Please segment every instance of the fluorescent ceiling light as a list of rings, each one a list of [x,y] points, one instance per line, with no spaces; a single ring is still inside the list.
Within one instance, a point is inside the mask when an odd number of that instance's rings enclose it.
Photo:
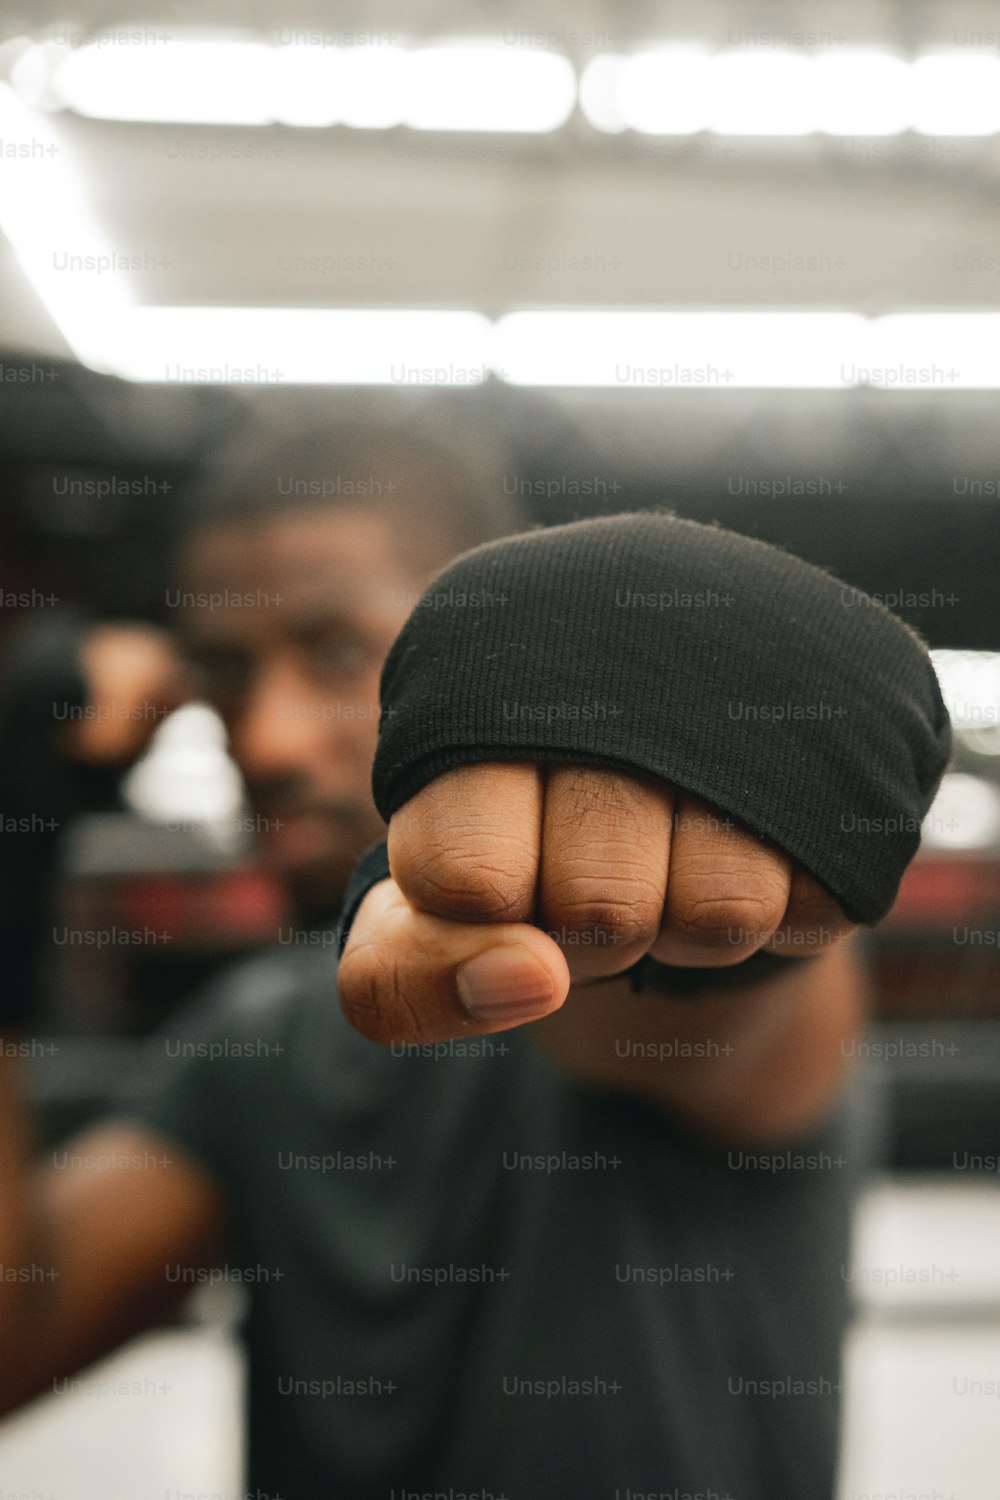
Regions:
[[[495,45],[422,46],[410,54],[410,88],[405,123],[416,129],[435,130],[504,131],[542,133],[558,129],[568,118],[576,102],[576,75],[567,57],[550,51]]]
[[[106,357],[118,374],[130,379],[169,383],[218,383],[260,385],[293,383],[408,385],[478,385],[488,374],[489,320],[482,314],[469,311],[387,310],[160,306],[137,308],[108,331]]]
[[[1000,131],[1000,59],[982,54],[944,53],[923,55],[912,64],[912,128],[926,135],[991,135]]]
[[[876,376],[867,383],[943,390],[1000,388],[1000,313],[969,312],[965,313],[917,313],[884,315],[874,321],[870,357]]]
[[[340,125],[381,130],[403,124],[426,130],[548,132],[565,123],[576,103],[576,75],[567,57],[546,50],[493,43],[448,43],[410,48],[377,45],[319,48],[309,45],[271,46],[255,42],[189,38],[138,48],[104,47],[96,40],[69,53],[54,64],[50,85],[57,101],[83,115],[120,120],[210,124],[323,126]],[[20,67],[23,83],[37,98],[44,50],[35,47],[33,64]]]
[[[626,126],[645,134],[690,134],[703,130],[729,135],[891,135],[912,129],[928,135],[986,135],[1000,132],[1000,59],[980,52],[925,54],[911,62],[871,49],[832,50],[811,54],[790,51],[735,50],[713,54],[695,45],[645,48],[628,57],[612,54],[595,58],[584,72],[580,90],[581,111],[596,128],[607,131]]]
[[[274,79],[274,49],[261,44],[240,41],[172,39],[154,46],[104,47],[92,42],[74,50],[56,68],[53,80],[54,91],[66,106],[84,115],[117,120],[186,123],[264,125],[274,117],[269,103]]]
[[[339,98],[336,123],[359,129],[385,129],[399,125],[403,121],[412,88],[412,71],[411,56],[402,47],[371,45],[338,50]]]
[[[278,46],[190,34],[143,47],[104,46],[98,37],[73,50],[40,42],[17,62],[13,77],[27,102],[60,103],[84,115],[121,120],[213,124],[330,126],[384,129],[403,124],[422,130],[549,132],[566,123],[576,102],[576,78],[570,59],[546,49],[458,39],[413,48],[374,45],[353,47]],[[692,44],[648,47],[628,56],[605,54],[592,59],[579,82],[581,108],[594,127],[611,133],[627,127],[646,134],[689,135],[703,130],[732,135],[787,136],[821,132],[833,135],[890,135],[910,128],[929,135],[983,136],[1000,132],[1000,58],[975,51],[926,54],[910,62],[883,52],[839,49],[810,54],[789,50],[740,49],[714,53]]]
[[[816,116],[810,81],[810,60],[796,53],[786,52],[749,53],[734,51],[716,55],[702,77],[708,113],[707,128],[718,134],[741,135],[801,135],[816,129]]]
[[[319,127],[341,125],[362,129],[387,129],[403,124],[413,83],[410,55],[400,46],[372,45],[343,48],[297,44],[276,48],[274,63],[274,87],[270,98],[275,120],[286,125]]]
[[[344,87],[344,61],[340,49],[297,44],[278,48],[274,60],[273,89],[271,97],[275,119],[282,124],[306,127],[328,127],[340,122]]]
[[[815,130],[834,135],[882,136],[900,133],[908,128],[911,108],[912,68],[901,58],[875,51],[852,50],[822,53],[808,60],[808,84]]]
[[[626,128],[627,123],[622,113],[620,102],[622,95],[620,80],[622,72],[629,59],[619,54],[601,54],[586,65],[579,81],[579,96],[582,111],[585,117],[595,128],[607,133],[619,133]]]
[[[617,105],[625,124],[643,133],[660,134],[691,134],[708,128],[710,108],[708,92],[713,63],[707,49],[692,46],[662,48],[640,53],[625,60],[617,79]]]
[[[137,306],[110,304],[81,331],[76,304],[68,309],[73,346],[86,364],[136,380],[188,383],[309,383],[407,385],[474,385],[491,374],[514,385],[611,388],[662,393],[676,388],[721,391],[745,388],[840,389],[862,386],[898,393],[971,387],[1000,389],[1000,330],[1000,314],[908,314],[869,318],[854,312],[641,311],[566,310],[513,312],[492,323],[477,311]],[[52,311],[61,324],[66,307]]]
[[[65,140],[47,116],[30,111],[7,84],[0,82],[0,139],[19,154],[5,157],[0,195],[0,226],[28,279],[77,357],[92,368],[106,370],[103,358],[109,329],[119,324],[134,302],[127,276],[121,270],[123,260],[92,218],[81,175],[74,167]]]
[[[597,386],[637,390],[701,389],[723,390],[747,387],[836,388],[845,385],[844,371],[866,346],[869,324],[862,315],[853,313],[744,312],[558,311],[511,313],[498,321],[494,359],[499,372],[514,385]]]

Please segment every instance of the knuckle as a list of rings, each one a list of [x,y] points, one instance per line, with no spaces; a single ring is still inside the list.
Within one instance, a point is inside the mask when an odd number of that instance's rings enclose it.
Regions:
[[[474,852],[442,851],[435,852],[399,874],[399,883],[414,904],[445,918],[475,922],[501,921],[515,919],[531,908],[534,896],[534,877],[518,869],[516,860],[498,862]]]
[[[781,906],[762,895],[724,893],[692,896],[681,902],[671,916],[674,923],[684,934],[701,943],[720,948],[743,945],[755,941],[762,941],[777,926],[781,916]]]
[[[548,889],[544,906],[546,921],[557,929],[566,929],[578,934],[592,934],[595,940],[607,945],[624,947],[640,942],[650,943],[658,932],[662,907],[662,895],[650,883],[632,879],[618,882],[596,881],[592,877],[570,876]]]

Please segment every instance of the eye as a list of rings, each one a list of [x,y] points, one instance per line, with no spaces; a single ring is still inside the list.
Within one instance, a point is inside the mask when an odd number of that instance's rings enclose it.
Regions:
[[[358,678],[370,670],[373,663],[373,652],[368,642],[356,635],[337,630],[316,636],[307,646],[308,657],[316,674],[326,679],[350,680]]]
[[[216,705],[228,707],[234,704],[247,693],[252,671],[249,660],[237,652],[206,649],[189,652],[187,658],[189,670],[196,691],[206,699]]]

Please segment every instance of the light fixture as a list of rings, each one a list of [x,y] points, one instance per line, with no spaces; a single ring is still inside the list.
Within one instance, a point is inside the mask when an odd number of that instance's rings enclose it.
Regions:
[[[949,312],[887,314],[875,320],[871,345],[872,377],[862,383],[881,385],[888,389],[933,389],[944,390],[1000,388],[1000,313],[974,311],[957,313]]]
[[[645,51],[625,59],[615,80],[615,102],[624,124],[638,131],[650,134],[691,134],[708,128],[711,108],[708,83],[714,63],[707,49],[695,46],[683,47],[677,46]]]
[[[91,214],[82,176],[73,163],[68,144],[48,116],[28,109],[8,84],[0,82],[0,137],[8,150],[3,163],[3,187],[0,193],[0,226],[27,278],[74,353],[85,365],[108,372],[108,336],[124,322],[134,302],[123,258],[106,238]]]
[[[540,49],[492,45],[457,44],[416,48],[409,56],[409,88],[404,123],[415,129],[546,133],[561,127],[576,105],[576,75],[566,56]]]
[[[817,129],[815,102],[811,85],[811,59],[796,53],[777,51],[754,52],[732,51],[715,55],[700,77],[707,103],[707,128],[719,135],[803,135]]]
[[[267,124],[274,118],[270,100],[274,84],[275,49],[256,42],[171,38],[160,44],[132,47],[102,47],[97,40],[72,50],[56,67],[51,85],[64,105],[83,115],[125,121],[254,125]]]
[[[561,127],[576,105],[576,74],[568,58],[554,51],[490,41],[442,40],[431,45],[372,44],[318,48],[303,42],[286,46],[192,34],[171,36],[160,43],[131,48],[103,46],[99,37],[67,52],[39,45],[20,65],[21,86],[37,100],[43,90],[61,105],[83,115],[120,121],[257,126],[278,123],[308,127],[340,125],[363,129],[385,129],[404,124],[419,130],[544,133]]]
[[[908,128],[911,109],[912,69],[903,59],[884,52],[846,49],[821,53],[808,60],[808,80],[814,129],[835,136],[883,136],[897,134]]]
[[[108,331],[105,357],[122,377],[153,382],[264,385],[299,383],[396,385],[400,387],[478,384],[488,376],[489,321],[483,314],[469,311],[150,306],[137,308]]]
[[[761,50],[740,49],[710,53],[706,47],[694,45],[647,46],[630,55],[608,54],[593,58],[581,79],[580,102],[585,118],[604,132],[627,127],[649,135],[685,135],[704,130],[722,135],[793,136],[821,133],[837,136],[886,136],[912,129],[926,135],[973,136],[1000,133],[1000,59],[981,52],[927,53],[910,61],[875,49],[851,48],[806,53],[789,49]]]
[[[493,362],[501,376],[515,385],[592,386],[661,392],[672,389],[730,390],[742,387],[838,388],[844,385],[844,369],[863,352],[869,325],[863,315],[848,312],[634,311],[516,311],[498,320]]]
[[[628,127],[622,112],[620,102],[622,91],[620,85],[621,74],[629,59],[620,54],[599,54],[585,66],[579,82],[579,96],[582,113],[592,126],[605,133],[620,133]]]
[[[1000,59],[980,53],[949,52],[919,56],[911,66],[912,80],[911,126],[925,135],[964,136],[992,135],[1000,131]]]

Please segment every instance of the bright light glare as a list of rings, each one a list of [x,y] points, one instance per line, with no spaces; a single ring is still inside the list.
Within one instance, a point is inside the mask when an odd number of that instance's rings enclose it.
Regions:
[[[242,809],[242,780],[226,749],[226,733],[221,721],[209,704],[191,702],[174,711],[157,729],[144,756],[133,766],[122,787],[125,800],[135,811],[152,820],[219,827],[232,824]]]
[[[404,124],[423,130],[549,132],[566,123],[576,102],[577,80],[569,58],[545,49],[507,46],[494,41],[448,41],[412,48],[376,45],[340,48],[272,47],[256,41],[209,39],[192,34],[152,47],[105,47],[96,39],[66,54],[66,47],[38,44],[16,63],[12,77],[25,102],[47,105],[51,100],[93,117],[182,123],[321,126],[337,124],[378,130]],[[910,129],[929,135],[979,136],[1000,133],[1000,58],[979,51],[929,53],[909,62],[885,52],[861,49],[818,52],[730,50],[713,54],[698,44],[652,46],[629,56],[608,53],[591,59],[579,82],[583,114],[597,129],[613,133],[628,127],[646,134],[687,135],[704,130],[736,136],[891,135]]]
[[[913,103],[911,117],[912,128],[926,135],[991,135],[1000,131],[1000,59],[980,54],[943,53],[923,55],[912,64]]]
[[[658,134],[692,134],[707,128],[709,123],[709,79],[714,69],[714,61],[705,49],[691,46],[663,48],[642,52],[625,60],[619,74],[617,88],[617,104],[625,124],[643,133]]]
[[[350,127],[366,129],[384,129],[399,125],[404,119],[412,86],[411,54],[396,46],[369,45],[341,50],[340,80],[343,93],[339,114],[339,122]]]
[[[8,76],[13,87],[23,103],[31,108],[46,109],[60,101],[52,99],[51,80],[57,66],[72,50],[67,43],[42,42],[28,45],[17,58],[10,68]]]
[[[873,320],[852,312],[639,311],[573,310],[512,312],[493,323],[476,311],[173,307],[111,308],[76,346],[85,362],[135,380],[248,383],[297,382],[363,384],[477,384],[491,373],[513,385],[616,388],[636,390],[772,388],[843,389],[862,385],[901,393],[965,385],[1000,388],[1000,358],[983,351],[1000,348],[1000,314],[887,315]]]
[[[910,62],[888,53],[862,49],[827,51],[810,55],[789,51],[755,52],[740,50],[710,54],[698,46],[649,47],[626,58],[611,54],[595,58],[584,73],[579,98],[584,116],[599,130],[619,129],[616,120],[646,134],[688,134],[703,130],[729,135],[792,136],[818,132],[834,135],[894,135],[909,129],[933,135],[986,135],[1000,132],[1000,59],[980,53],[925,54]]]
[[[620,78],[627,59],[619,54],[602,54],[592,59],[585,67],[579,82],[579,97],[583,114],[596,129],[606,133],[619,133],[627,127],[620,105],[621,95]]]
[[[127,49],[86,44],[55,63],[51,84],[58,101],[84,115],[121,120],[184,123],[263,125],[276,122],[308,127],[339,125],[379,130],[403,124],[426,130],[548,132],[564,124],[576,101],[576,75],[567,57],[546,50],[491,44],[446,44],[413,48],[377,45],[319,49],[306,45],[271,47],[257,42],[190,39],[174,39],[160,46]],[[38,57],[22,70],[24,87],[36,97],[43,85]]]
[[[891,314],[876,319],[871,351],[872,363],[876,370],[886,372],[877,383],[890,384],[893,371],[897,373],[899,384],[918,389],[994,389],[1000,387],[1000,313],[969,312],[965,313]]]
[[[983,778],[963,773],[951,773],[944,776],[939,790],[922,827],[922,841],[925,846],[942,849],[983,848],[1000,841],[1000,789]]]
[[[109,331],[109,357],[117,373],[130,379],[163,382],[262,385],[287,383],[371,384],[407,386],[479,384],[487,375],[489,321],[480,313],[464,311],[179,307],[142,307]]]
[[[316,47],[304,44],[278,48],[274,60],[272,104],[275,119],[281,123],[300,127],[328,127],[340,122],[345,84],[344,74],[345,66],[341,49]]]
[[[574,71],[567,57],[546,51],[502,46],[451,45],[419,48],[410,55],[410,102],[404,120],[410,127],[426,130],[513,131],[540,133],[556,129],[564,123],[575,105],[576,83]]]
[[[1000,653],[938,649],[930,653],[940,684],[942,696],[955,725],[975,728],[1000,724]]]
[[[622,387],[629,390],[687,388],[725,390],[740,387],[842,387],[845,367],[864,347],[869,325],[863,316],[851,313],[647,312],[557,312],[515,312],[498,320],[494,358],[502,377],[517,385]]]
[[[704,80],[708,105],[708,128],[716,133],[738,135],[801,135],[816,129],[816,112],[812,94],[810,59],[797,54],[778,52],[755,54],[728,52],[715,56]]]
[[[57,66],[52,85],[64,104],[83,115],[120,120],[190,123],[264,125],[274,117],[269,103],[274,74],[274,49],[262,44],[213,40],[170,40],[158,46],[104,48],[92,43],[76,49]]]
[[[826,52],[809,59],[809,83],[815,129],[833,135],[881,136],[900,133],[908,127],[911,105],[912,69],[901,59],[886,53],[859,51]]]
[[[95,369],[108,370],[103,358],[109,331],[118,325],[134,300],[126,277],[117,268],[120,259],[91,216],[81,174],[74,168],[64,139],[46,115],[29,111],[7,84],[0,82],[0,140],[19,151],[3,163],[4,184],[0,197],[0,227],[34,289],[78,358]]]
[[[270,103],[275,121],[293,126],[318,127],[341,125],[364,129],[387,129],[401,124],[405,116],[411,79],[408,54],[400,47],[371,45],[348,48],[320,48],[305,44],[276,48]]]

